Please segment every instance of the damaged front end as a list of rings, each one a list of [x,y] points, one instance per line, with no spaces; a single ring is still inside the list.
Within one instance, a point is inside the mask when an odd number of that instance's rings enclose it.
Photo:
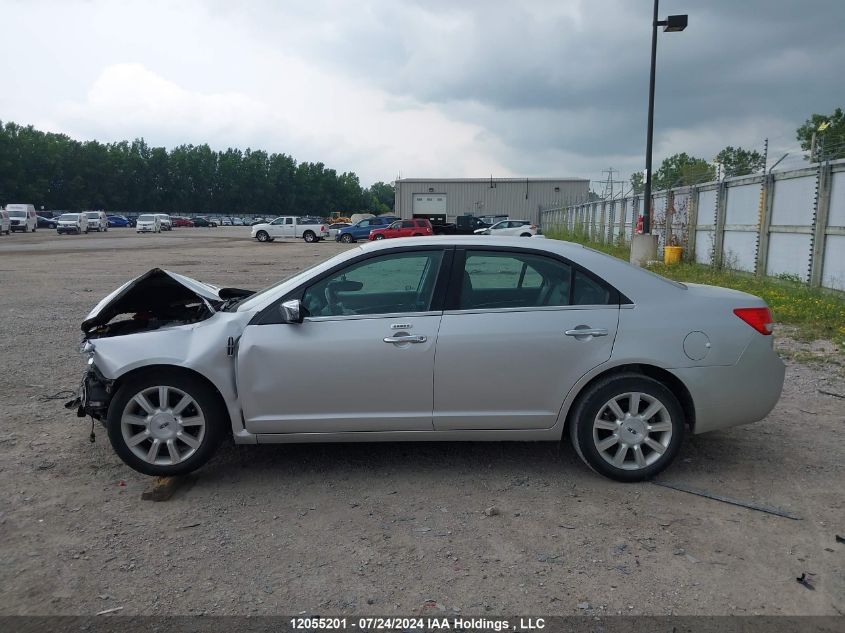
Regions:
[[[253,295],[252,291],[234,288],[220,288],[159,268],[155,268],[123,285],[100,301],[81,324],[83,335],[81,350],[87,357],[87,370],[76,397],[65,404],[68,409],[76,409],[79,417],[88,415],[98,420],[105,421],[109,404],[113,395],[114,381],[107,379],[96,365],[96,347],[99,339],[150,332],[198,323],[231,306],[236,300]]]

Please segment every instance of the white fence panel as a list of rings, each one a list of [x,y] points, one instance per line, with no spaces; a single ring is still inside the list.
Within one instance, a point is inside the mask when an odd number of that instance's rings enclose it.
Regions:
[[[822,285],[829,288],[845,291],[845,235],[827,235],[826,240],[825,255],[823,264]]]
[[[809,270],[811,235],[794,233],[771,233],[769,240],[769,250],[766,274],[772,276],[780,274],[789,274],[796,275],[803,281],[809,281]]]
[[[831,188],[831,194],[828,219],[828,226],[834,226],[845,227],[845,171],[832,173]]]
[[[774,184],[774,195],[772,203],[772,225],[811,225],[814,211],[814,202],[816,186],[816,176],[803,176],[795,178],[776,180]]]
[[[754,273],[756,265],[758,235],[756,232],[742,231],[725,231],[723,243],[723,264],[730,268]]]
[[[696,230],[695,249],[695,262],[708,265],[712,263],[712,257],[714,234],[712,230]]]
[[[761,186],[758,182],[740,186],[728,187],[727,192],[726,214],[725,225],[759,225],[759,219]]]

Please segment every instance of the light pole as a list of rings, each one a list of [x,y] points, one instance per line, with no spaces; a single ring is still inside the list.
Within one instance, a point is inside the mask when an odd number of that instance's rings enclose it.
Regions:
[[[657,30],[659,26],[664,26],[664,32],[673,32],[682,31],[686,28],[688,21],[688,15],[669,15],[666,20],[658,20],[658,6],[659,0],[654,0],[652,28],[648,112],[647,125],[646,170],[644,188],[644,202],[642,231],[644,235],[650,235],[651,211],[652,165],[653,131],[655,80],[657,37]],[[641,263],[647,259],[656,257],[656,241],[650,238],[642,245],[646,247],[645,259],[639,255],[635,258],[633,245],[631,257],[632,263]],[[654,243],[653,249],[646,245]]]

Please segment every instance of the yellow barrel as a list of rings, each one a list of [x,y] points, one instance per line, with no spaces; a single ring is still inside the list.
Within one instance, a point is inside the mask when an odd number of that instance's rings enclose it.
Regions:
[[[683,248],[679,246],[664,246],[664,263],[668,265],[680,263],[683,251]]]

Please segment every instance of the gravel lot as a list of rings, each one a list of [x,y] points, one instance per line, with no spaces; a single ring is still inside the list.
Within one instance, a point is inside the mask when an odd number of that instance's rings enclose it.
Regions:
[[[45,396],[76,387],[84,364],[77,350],[80,321],[102,296],[133,276],[157,265],[215,283],[257,288],[347,248],[333,243],[253,243],[240,228],[178,229],[169,234],[140,236],[124,228],[97,235],[60,237],[49,231],[0,238],[0,394],[0,614],[89,614],[122,606],[121,614],[394,614],[457,612],[466,615],[561,614],[845,614],[845,546],[834,538],[845,533],[845,399],[818,393],[818,389],[845,394],[840,354],[829,341],[807,347],[781,335],[778,345],[792,357],[782,400],[765,422],[688,439],[677,462],[662,478],[720,494],[785,508],[804,519],[790,520],[648,484],[620,484],[598,477],[581,464],[568,444],[376,444],[237,447],[229,443],[167,503],[139,500],[151,481],[124,466],[113,453],[99,424],[95,444],[88,443],[90,425]],[[795,582],[805,572],[814,590]],[[490,517],[483,511],[493,505],[500,512]]]

